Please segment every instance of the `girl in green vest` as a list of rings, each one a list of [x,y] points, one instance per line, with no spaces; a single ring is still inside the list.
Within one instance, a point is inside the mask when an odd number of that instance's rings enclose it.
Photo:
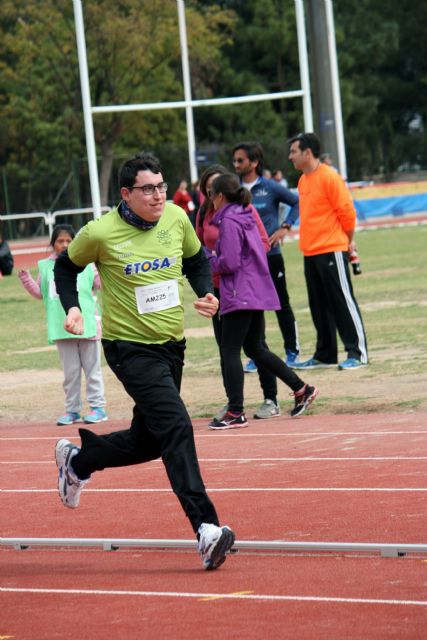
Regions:
[[[94,264],[89,264],[78,276],[77,282],[79,295],[79,301],[84,319],[85,331],[81,337],[68,333],[64,328],[65,313],[56,292],[54,278],[54,268],[56,257],[68,247],[75,235],[73,226],[62,224],[54,227],[50,242],[53,252],[49,257],[38,262],[39,271],[37,280],[34,280],[27,269],[19,270],[18,275],[24,287],[33,297],[43,300],[46,309],[48,338],[49,344],[55,343],[62,363],[64,373],[65,413],[57,421],[57,425],[67,425],[82,421],[81,378],[83,369],[86,380],[86,396],[91,410],[82,420],[87,423],[95,423],[107,420],[105,408],[104,386],[101,368],[100,353],[101,326],[99,311],[93,291],[101,286],[98,272]]]

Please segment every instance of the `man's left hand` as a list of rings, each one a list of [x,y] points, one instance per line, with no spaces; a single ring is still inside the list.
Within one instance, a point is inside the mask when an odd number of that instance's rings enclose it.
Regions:
[[[275,231],[269,238],[270,244],[272,248],[276,247],[278,243],[284,242],[283,241],[285,237],[288,233],[288,229],[280,227],[280,228]]]
[[[218,310],[219,306],[219,301],[212,293],[208,293],[203,297],[198,299],[193,303],[195,308],[199,314],[208,318],[213,317]]]

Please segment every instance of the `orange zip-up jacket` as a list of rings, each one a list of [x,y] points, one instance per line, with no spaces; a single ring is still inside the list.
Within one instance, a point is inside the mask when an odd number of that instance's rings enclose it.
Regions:
[[[349,240],[347,233],[355,229],[356,221],[356,213],[350,192],[341,176],[333,169],[324,164],[319,164],[318,168],[310,174],[304,174],[299,178],[298,187],[300,199],[300,221],[299,244],[301,250],[305,256],[309,256],[331,252],[348,250]]]

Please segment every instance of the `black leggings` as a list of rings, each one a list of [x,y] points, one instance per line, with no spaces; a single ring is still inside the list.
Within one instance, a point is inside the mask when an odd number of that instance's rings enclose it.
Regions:
[[[277,383],[276,376],[268,370],[262,367],[259,367],[258,372],[260,384],[263,392],[264,399],[269,399],[276,402],[277,398]],[[218,345],[220,357],[220,365],[223,382],[227,394],[227,390],[225,384],[224,361],[222,350],[222,341],[223,319],[227,316],[221,316],[217,312],[212,318],[214,333],[216,341]],[[217,298],[220,299],[220,290],[215,288],[214,293]],[[268,350],[268,347],[264,335],[263,339],[264,345]]]
[[[224,369],[224,379],[230,411],[234,413],[242,413],[243,406],[244,373],[240,354],[242,346],[247,357],[254,360],[289,386],[294,392],[299,390],[304,386],[304,382],[283,362],[281,358],[270,351],[264,341],[265,324],[263,311],[247,310],[224,314],[221,318],[222,325],[221,347]]]

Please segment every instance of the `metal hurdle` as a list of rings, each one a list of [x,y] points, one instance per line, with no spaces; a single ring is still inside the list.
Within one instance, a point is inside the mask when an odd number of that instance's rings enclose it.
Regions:
[[[308,553],[348,553],[352,554],[363,553],[374,553],[384,557],[403,557],[409,554],[423,555],[427,554],[427,544],[385,543],[299,542],[275,541],[245,541],[241,540],[235,542],[233,549],[234,553],[240,550],[253,551],[278,551]],[[113,551],[123,548],[170,549],[198,549],[196,540],[174,539],[133,539],[111,538],[0,538],[0,546],[10,546],[17,550],[23,550],[35,547],[84,547],[99,548],[105,551]]]

